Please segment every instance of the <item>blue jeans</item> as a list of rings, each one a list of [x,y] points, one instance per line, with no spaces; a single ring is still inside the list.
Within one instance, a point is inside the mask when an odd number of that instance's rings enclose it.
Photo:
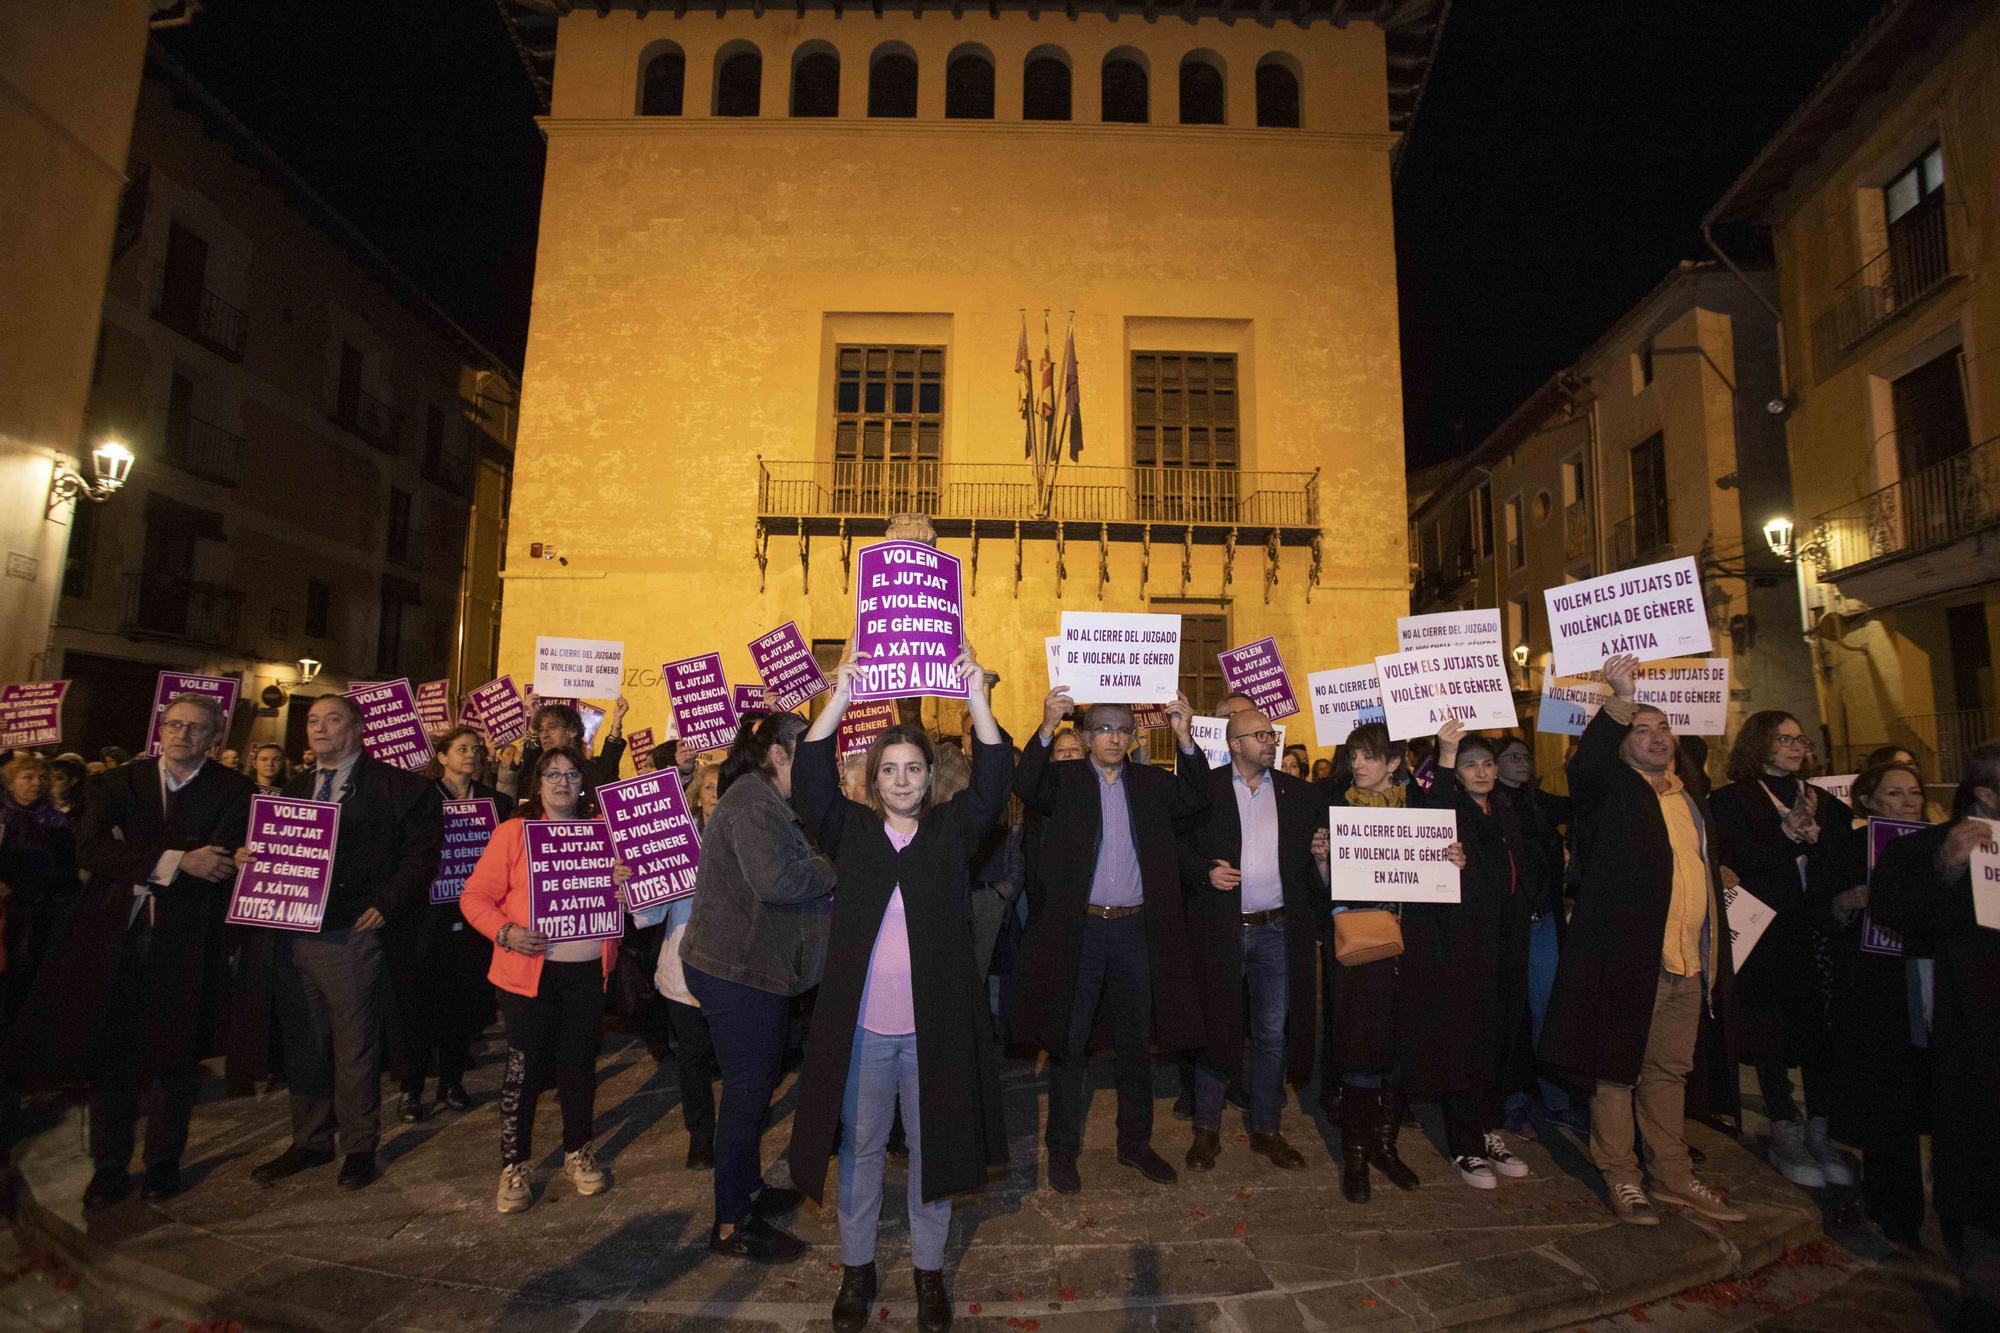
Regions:
[[[1529,959],[1529,997],[1532,1044],[1538,1045],[1556,974],[1558,959],[1558,937],[1555,914],[1551,912],[1530,922]],[[1569,1109],[1570,1099],[1563,1089],[1544,1077],[1539,1082],[1541,1102],[1551,1113]],[[1507,1095],[1506,1104],[1510,1111],[1526,1104],[1526,1094],[1515,1092]]]
[[[1247,991],[1246,1025],[1250,1043],[1250,1057],[1246,1071],[1250,1106],[1249,1127],[1253,1134],[1277,1133],[1283,1102],[1285,1027],[1288,1005],[1288,945],[1285,921],[1279,920],[1240,930],[1244,980]],[[1218,1131],[1225,1094],[1224,1076],[1212,1053],[1205,1053],[1198,1067],[1194,1121],[1198,1130]]]
[[[790,998],[710,975],[691,965],[684,966],[686,981],[707,1021],[723,1083],[714,1141],[715,1166],[714,1193],[716,1222],[734,1227],[748,1220],[752,1196],[761,1188],[760,1142],[771,1098],[781,1075],[789,1021]]]
[[[841,1112],[844,1132],[838,1158],[839,1216],[843,1264],[857,1266],[873,1262],[883,1196],[885,1149],[900,1096],[908,1154],[907,1195],[913,1268],[929,1271],[940,1270],[952,1211],[949,1198],[926,1204],[920,1197],[923,1159],[916,1034],[884,1035],[856,1027]]]

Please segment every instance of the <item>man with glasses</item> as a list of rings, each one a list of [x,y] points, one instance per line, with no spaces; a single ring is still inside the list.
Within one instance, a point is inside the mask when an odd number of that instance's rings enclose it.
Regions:
[[[419,774],[381,763],[362,751],[362,712],[344,695],[325,695],[311,701],[306,730],[317,761],[286,784],[285,797],[340,803],[332,876],[322,928],[314,934],[277,931],[272,968],[290,1101],[292,1142],[280,1155],[252,1169],[252,1179],[268,1184],[333,1160],[336,1122],[346,1157],[337,1179],[341,1190],[362,1189],[376,1178],[385,989],[384,931],[402,924],[427,901],[428,887],[436,875],[442,838],[442,803],[437,787]],[[240,850],[238,864],[249,864],[248,850]]]
[[[1088,752],[1084,763],[1050,763],[1056,729],[1075,707],[1065,687],[1048,693],[1040,734],[1026,745],[1014,788],[1025,806],[1045,818],[1040,865],[1043,899],[1022,949],[1024,973],[1014,1015],[1013,1040],[1048,1051],[1051,1060],[1047,1140],[1049,1184],[1061,1193],[1081,1187],[1077,1163],[1088,1109],[1088,1052],[1108,1038],[1117,1059],[1117,1160],[1159,1183],[1173,1183],[1178,1173],[1152,1147],[1151,1049],[1184,1050],[1203,1044],[1198,994],[1187,982],[1193,965],[1182,908],[1174,821],[1199,816],[1207,809],[1206,762],[1192,740],[1190,707],[1184,695],[1166,707],[1179,751],[1174,775],[1127,760],[1136,727],[1129,706],[1106,702],[1090,707],[1082,729]]]

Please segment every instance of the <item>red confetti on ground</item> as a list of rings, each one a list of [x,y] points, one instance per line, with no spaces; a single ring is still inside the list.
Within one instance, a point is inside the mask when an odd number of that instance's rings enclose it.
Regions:
[[[57,1290],[66,1293],[74,1290],[77,1284],[77,1277],[72,1273],[65,1271],[57,1274],[53,1282]]]
[[[1243,1188],[1238,1190],[1236,1197],[1240,1201],[1246,1201],[1250,1199],[1251,1195],[1251,1191],[1247,1188]]]
[[[1198,1220],[1206,1219],[1208,1215],[1206,1209],[1201,1207],[1194,1207],[1190,1213],[1191,1217]]]
[[[1028,1333],[1032,1333],[1040,1327],[1039,1322],[1034,1319],[1025,1319],[1020,1326]]]
[[[974,1302],[969,1305],[969,1313],[976,1316],[982,1313],[983,1308],[982,1304],[978,1302]]]
[[[1017,1302],[1024,1300],[1024,1294],[1022,1289],[1015,1288],[1012,1293],[1012,1299]]]
[[[1387,1281],[1387,1286],[1394,1287],[1400,1286],[1400,1279],[1391,1277]]]
[[[1007,1326],[1011,1328],[1017,1328],[1021,1327],[1021,1320],[1017,1317],[1009,1317],[1006,1322]]]
[[[1374,1308],[1379,1304],[1375,1297],[1362,1297],[1360,1302],[1363,1307],[1368,1308]]]
[[[1236,1137],[1235,1141],[1239,1143],[1248,1143],[1248,1138],[1247,1134],[1239,1133]]]
[[[888,1307],[884,1306],[879,1308],[878,1313],[878,1321],[885,1323],[889,1320],[890,1314]]]
[[[1626,1313],[1634,1322],[1643,1323],[1653,1322],[1642,1306],[1633,1306]]]
[[[1235,1223],[1233,1230],[1235,1234],[1239,1236],[1246,1234],[1247,1227],[1244,1221],[1240,1220]]]
[[[1059,1299],[1064,1302],[1072,1302],[1076,1300],[1076,1294],[1074,1289],[1068,1288],[1062,1288],[1059,1292]]]
[[[836,1262],[828,1262],[827,1266],[828,1272],[839,1272],[842,1266]]]

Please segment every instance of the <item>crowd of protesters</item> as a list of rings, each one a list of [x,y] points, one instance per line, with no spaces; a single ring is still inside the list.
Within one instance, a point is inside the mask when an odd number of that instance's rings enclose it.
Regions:
[[[1700,1178],[1689,1118],[1741,1132],[1737,1066],[1753,1071],[1775,1171],[1805,1189],[1859,1185],[1864,1212],[1895,1244],[1917,1248],[1927,1211],[1921,1139],[1932,1137],[1932,1206],[1962,1270],[1969,1318],[1993,1315],[2000,1250],[2000,933],[1978,923],[1972,859],[2000,812],[2000,742],[1973,749],[1949,811],[1933,806],[1914,757],[1893,747],[1868,755],[1846,801],[1815,782],[1814,744],[1798,718],[1766,710],[1743,720],[1711,792],[1704,749],[1635,697],[1636,660],[1606,661],[1607,700],[1570,748],[1564,796],[1543,789],[1528,738],[1469,734],[1457,722],[1408,744],[1371,722],[1317,761],[1239,693],[1214,700],[1229,758],[1215,768],[1195,745],[1185,696],[1164,709],[1170,744],[1154,749],[1129,707],[1052,692],[1018,741],[993,716],[988,675],[966,646],[954,667],[970,688],[962,736],[897,724],[846,756],[840,738],[859,664],[850,652],[814,715],[749,713],[726,753],[669,741],[644,759],[678,773],[702,843],[696,892],[631,916],[622,941],[553,941],[532,928],[523,821],[596,819],[598,789],[621,777],[623,699],[594,738],[570,704],[535,703],[526,743],[495,754],[469,725],[438,734],[427,776],[379,763],[362,747],[360,709],[337,693],[308,702],[305,752],[219,750],[227,720],[207,699],[179,696],[162,713],[157,755],[16,755],[0,770],[1,1100],[11,1137],[22,1096],[67,1082],[88,1096],[91,1211],[129,1195],[137,1145],[142,1198],[175,1195],[203,1060],[224,1053],[229,1092],[283,1080],[292,1142],[250,1174],[265,1184],[335,1162],[341,1190],[376,1179],[383,1073],[396,1079],[400,1122],[475,1108],[464,1079],[497,1012],[506,1048],[497,1102],[502,1214],[533,1205],[535,1105],[552,1088],[562,1113],[561,1175],[582,1195],[612,1187],[593,1140],[599,1033],[610,1009],[677,1073],[689,1169],[713,1171],[712,1251],[770,1263],[807,1252],[782,1222],[836,1176],[843,1270],[833,1325],[862,1329],[877,1299],[876,1236],[889,1157],[903,1157],[919,1328],[951,1325],[943,1268],[953,1199],[983,1187],[1008,1160],[999,1071],[1005,1059],[1046,1056],[1045,1185],[1080,1192],[1094,1052],[1113,1055],[1115,1163],[1162,1187],[1218,1165],[1228,1107],[1241,1108],[1248,1151],[1284,1172],[1316,1165],[1281,1132],[1288,1088],[1311,1092],[1339,1138],[1338,1187],[1352,1204],[1422,1183],[1400,1144],[1414,1104],[1438,1106],[1449,1178],[1483,1191],[1533,1173],[1520,1142],[1560,1131],[1584,1139],[1618,1220],[1654,1227],[1665,1207],[1729,1224],[1748,1214]],[[326,921],[316,934],[223,925],[254,794],[339,803]],[[1451,905],[1336,901],[1329,859],[1329,808],[1449,811],[1461,897]],[[445,800],[490,799],[500,820],[457,902],[432,903]],[[1156,1137],[1155,1059],[1178,1058],[1187,1139],[1178,1168]],[[761,1141],[776,1091],[795,1064],[797,1096],[784,1185],[767,1183]],[[1751,894],[1772,917],[1739,969],[1725,903]]]

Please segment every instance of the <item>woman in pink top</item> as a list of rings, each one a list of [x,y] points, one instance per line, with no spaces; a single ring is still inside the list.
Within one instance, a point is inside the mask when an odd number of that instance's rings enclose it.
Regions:
[[[859,1330],[867,1321],[877,1290],[874,1257],[888,1135],[900,1096],[909,1152],[909,1217],[920,1330],[948,1329],[953,1315],[941,1272],[952,1194],[981,1187],[1006,1158],[1006,1140],[984,986],[972,949],[969,861],[1005,805],[1013,770],[1012,746],[993,718],[983,670],[967,646],[954,663],[960,680],[972,682],[967,701],[975,738],[970,787],[947,801],[936,800],[933,742],[920,727],[897,726],[879,735],[868,752],[865,804],[841,795],[836,733],[855,684],[856,660],[843,661],[831,699],[796,751],[792,772],[794,809],[838,869],[826,966],[812,1022],[789,1156],[794,1186],[819,1201],[839,1127],[839,1215],[845,1273],[832,1313],[835,1329]]]

